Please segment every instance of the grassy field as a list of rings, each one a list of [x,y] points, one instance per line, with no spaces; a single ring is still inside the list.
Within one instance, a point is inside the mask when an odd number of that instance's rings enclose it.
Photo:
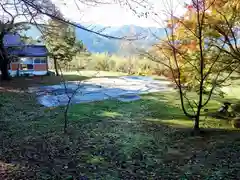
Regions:
[[[107,180],[130,179],[144,180],[165,179],[238,179],[240,164],[240,138],[239,131],[233,129],[228,121],[202,117],[201,126],[207,129],[207,133],[201,137],[195,137],[189,136],[193,122],[186,118],[179,107],[179,101],[176,93],[160,93],[143,95],[141,100],[129,103],[125,103],[111,100],[86,104],[80,104],[71,106],[68,116],[69,120],[68,134],[63,133],[64,120],[63,115],[63,108],[46,108],[37,104],[34,96],[21,91],[17,91],[14,85],[8,86],[4,85],[0,94],[0,137],[1,141],[0,148],[0,179],[54,180],[87,179],[100,179]],[[216,100],[209,103],[208,110],[215,111],[221,104]],[[16,91],[9,91],[10,87]],[[50,83],[57,82],[53,79]],[[76,77],[83,79],[87,77]],[[25,83],[24,87],[30,85]]]

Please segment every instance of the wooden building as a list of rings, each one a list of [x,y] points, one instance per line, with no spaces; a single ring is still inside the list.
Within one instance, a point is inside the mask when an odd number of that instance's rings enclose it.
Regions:
[[[9,72],[11,76],[15,76],[28,75],[32,76],[37,75],[46,75],[48,71],[48,52],[47,48],[43,45],[25,45],[25,44],[21,42],[21,39],[19,35],[13,34],[15,35],[9,34],[11,35],[6,35],[4,41],[5,47],[9,55],[10,56],[14,56],[16,60],[11,62],[9,65]]]

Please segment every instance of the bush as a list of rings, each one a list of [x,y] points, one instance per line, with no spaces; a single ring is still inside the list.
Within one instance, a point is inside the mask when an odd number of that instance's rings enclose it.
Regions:
[[[77,71],[83,69],[87,70],[106,71],[113,71],[122,72],[130,74],[147,75],[166,75],[166,69],[158,63],[152,62],[151,60],[144,58],[136,56],[128,57],[122,57],[115,55],[110,55],[106,53],[98,53],[94,54],[79,54],[70,62],[69,63],[68,69],[72,71]]]
[[[232,127],[235,128],[240,128],[240,117],[237,117],[233,119],[232,122]]]
[[[87,69],[101,71],[110,71],[114,69],[115,67],[115,62],[108,57],[109,56],[98,55],[94,55],[89,62],[88,66],[87,64]]]
[[[231,105],[231,107],[233,111],[235,114],[239,114],[240,116],[240,102],[238,102],[236,103]]]
[[[119,72],[123,72],[127,73],[127,67],[128,69],[127,65],[128,66],[126,61],[124,60],[121,61],[123,62],[117,62],[115,67],[115,71]]]
[[[136,60],[133,58],[119,58],[113,57],[112,59],[115,63],[115,67],[114,71],[128,73],[128,74],[132,74],[136,72]]]

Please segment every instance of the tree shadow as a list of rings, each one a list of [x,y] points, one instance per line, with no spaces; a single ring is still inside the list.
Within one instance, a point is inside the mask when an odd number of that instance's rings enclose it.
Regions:
[[[2,90],[3,91],[4,89],[9,90],[20,90],[18,89],[24,90],[28,88],[29,87],[31,87],[43,85],[52,85],[62,83],[63,81],[80,81],[89,79],[90,78],[86,76],[70,75],[64,75],[64,80],[63,80],[61,76],[42,76],[24,77],[15,77],[10,81],[0,81],[0,87]]]
[[[50,109],[37,105],[35,99],[30,99],[26,98],[26,94],[11,93],[6,97],[7,93],[3,93],[0,100],[5,104],[1,109],[1,118],[3,126],[0,133],[1,142],[0,147],[1,150],[0,157],[3,169],[0,178],[25,179],[60,179],[86,177],[89,179],[149,179],[159,177],[166,179],[205,179],[211,176],[216,176],[216,170],[222,172],[221,178],[230,179],[237,179],[239,176],[237,169],[239,160],[239,131],[228,130],[224,129],[206,129],[206,133],[201,136],[190,136],[191,128],[171,122],[165,122],[173,119],[181,121],[186,120],[178,106],[168,102],[168,98],[161,94],[154,96],[150,95],[146,95],[140,100],[126,103],[114,100],[100,101],[96,102],[72,105],[69,114],[69,134],[63,134],[63,118],[61,112],[62,107]],[[155,119],[155,121],[151,121],[147,119]]]

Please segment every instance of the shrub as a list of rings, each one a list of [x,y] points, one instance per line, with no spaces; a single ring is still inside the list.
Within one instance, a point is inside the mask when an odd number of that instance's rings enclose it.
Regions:
[[[79,53],[70,63],[69,61],[68,69],[72,71],[80,70],[83,69],[87,70],[106,71],[113,71],[122,72],[130,74],[147,75],[164,75],[168,76],[168,74],[166,74],[166,69],[158,63],[152,62],[151,60],[141,57],[136,56],[126,57],[122,57],[115,55],[110,55],[106,53],[87,54],[83,54]]]
[[[235,128],[240,128],[240,117],[237,117],[233,119],[232,122],[232,127]]]
[[[104,71],[109,71],[113,69],[114,69],[115,65],[115,62],[111,60],[109,56],[102,54],[96,54],[92,55],[87,64],[85,69],[91,70]]]

